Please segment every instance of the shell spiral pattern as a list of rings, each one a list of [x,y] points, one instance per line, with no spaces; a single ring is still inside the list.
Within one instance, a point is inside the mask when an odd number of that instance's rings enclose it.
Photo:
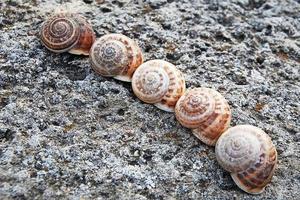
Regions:
[[[229,127],[231,119],[231,111],[229,106],[225,98],[218,92],[212,89],[202,87],[189,90],[179,99],[176,105],[175,112],[177,120],[185,127],[193,129],[193,134],[199,139],[203,142],[208,145],[214,145],[222,133]]]
[[[130,82],[133,74],[137,67],[138,67],[143,63],[143,58],[141,50],[134,41],[127,37],[123,35],[119,34],[108,34],[98,39],[93,45],[90,52],[90,61],[93,69],[102,76],[113,77],[119,80]]]
[[[95,39],[95,35],[91,27],[86,20],[86,19],[76,14],[65,13],[61,13],[53,16],[43,23],[41,30],[41,39],[46,48],[52,51],[57,53],[68,52],[79,55],[83,54],[84,55],[89,55],[89,50],[93,43]]]
[[[161,60],[151,60],[142,64],[136,71],[133,76],[132,83],[132,87],[135,94],[139,99],[147,103],[153,103],[157,107],[165,111],[169,112],[173,112],[177,101],[185,91],[185,81],[183,76],[181,72],[172,64],[168,62]]]
[[[219,163],[224,169],[230,172],[235,183],[243,190],[252,194],[258,194],[264,191],[265,186],[270,182],[276,167],[277,159],[277,152],[269,136],[265,132],[258,128],[250,125],[238,125],[227,130],[219,139],[216,145],[216,156]]]

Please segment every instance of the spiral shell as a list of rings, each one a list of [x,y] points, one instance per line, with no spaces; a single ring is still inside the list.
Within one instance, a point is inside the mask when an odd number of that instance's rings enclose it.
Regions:
[[[168,62],[161,60],[151,60],[142,64],[136,71],[133,76],[132,81],[132,87],[135,94],[139,99],[147,103],[150,103],[163,110],[169,112],[173,112],[177,101],[185,91],[185,81],[183,76],[181,72],[172,64]]]
[[[129,82],[131,81],[132,75],[136,69],[138,67],[142,64],[143,58],[141,50],[135,42],[131,39],[121,34],[108,34],[98,39],[93,45],[90,52],[90,61],[93,69],[102,76],[113,77],[116,79]]]
[[[203,142],[208,145],[214,145],[222,133],[229,127],[231,119],[231,111],[229,106],[225,98],[218,92],[212,89],[202,87],[189,90],[179,99],[176,105],[175,112],[177,120],[185,127],[193,129],[193,134],[199,139]]]
[[[65,13],[61,13],[53,16],[43,23],[41,30],[40,36],[42,41],[46,48],[50,50],[57,53],[67,52],[78,55],[89,55],[89,51],[92,45],[95,40],[95,35],[91,26],[86,20],[86,19],[76,14]]]
[[[250,125],[239,125],[228,129],[222,136],[221,136],[217,142],[215,150],[217,159],[220,165],[226,170],[230,172],[234,181],[240,188],[248,193],[254,194],[258,194],[264,191],[265,186],[270,182],[275,170],[277,161],[277,154],[276,149],[272,142],[270,137],[261,129]]]

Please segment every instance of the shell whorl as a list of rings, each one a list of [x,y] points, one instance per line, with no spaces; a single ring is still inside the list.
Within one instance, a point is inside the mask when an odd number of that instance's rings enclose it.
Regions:
[[[210,95],[210,90],[206,88],[197,88],[186,92],[178,101],[176,107],[176,116],[178,121],[184,126],[188,128],[195,128],[199,127],[199,123],[201,123],[209,117],[213,111],[215,107],[215,101],[212,95]]]
[[[168,90],[169,84],[169,80],[167,72],[163,69],[163,67],[155,65],[151,66],[149,65],[149,61],[140,66],[136,71],[134,74],[132,82],[132,87],[135,94],[138,98],[147,103],[156,103],[160,101],[167,92]]]
[[[266,148],[264,145],[265,140],[264,135],[261,134],[261,130],[257,131],[257,129],[252,127],[247,130],[247,127],[236,126],[236,127],[231,128],[220,137],[218,143],[217,141],[216,150],[217,158],[219,162],[223,168],[230,172],[238,172],[243,171],[253,165],[258,160],[260,153],[260,148]]]
[[[95,39],[95,34],[91,26],[84,17],[81,17],[80,15],[68,13],[61,13],[53,16],[44,22],[41,28],[40,36],[43,43],[49,50],[57,53],[68,52],[79,55],[83,54],[84,55],[88,55],[91,47]]]
[[[245,191],[252,194],[257,194],[262,192],[267,184],[271,181],[277,162],[277,152],[269,136],[265,132],[258,128],[250,125],[238,125],[227,130],[219,139],[216,145],[216,156],[219,163],[224,169],[230,172],[233,179],[238,186]]]
[[[98,73],[103,76],[113,77],[120,80],[127,81],[131,81],[132,74],[136,69],[143,61],[142,54],[140,48],[136,45],[134,41],[127,37],[123,35],[119,34],[108,34],[98,39],[93,45],[90,52],[90,61],[94,70]]]
[[[64,52],[68,51],[73,48],[76,44],[79,38],[80,34],[80,29],[79,25],[72,14],[68,14],[64,13],[66,14],[59,14],[52,17],[43,23],[41,30],[41,39],[47,48],[52,51],[60,53],[60,52]]]
[[[214,145],[221,134],[229,127],[231,119],[231,112],[228,104],[225,98],[218,92],[212,89],[206,88],[196,88],[188,91],[179,99],[176,105],[175,112],[177,120],[185,127],[193,129],[193,134],[200,140],[208,145]]]
[[[169,112],[173,112],[176,103],[185,90],[185,83],[184,78],[182,74],[175,66],[168,62],[161,60],[150,60],[140,66],[136,71],[133,76],[132,83],[132,87],[135,94],[139,99],[147,103],[155,103],[155,107],[156,106],[161,109]]]
[[[96,45],[93,49],[91,54],[91,58],[93,65],[94,70],[104,76],[116,76],[121,73],[125,70],[124,66],[128,66],[128,57],[126,56],[127,52],[126,48],[125,47],[120,41],[115,41],[111,40],[109,41],[103,41],[99,42],[97,41]]]

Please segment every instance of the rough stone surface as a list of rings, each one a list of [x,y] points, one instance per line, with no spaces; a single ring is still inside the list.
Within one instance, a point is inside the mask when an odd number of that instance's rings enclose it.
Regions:
[[[1,0],[0,6],[0,199],[111,199],[276,199],[300,199],[300,128],[300,74],[300,0],[277,1],[273,0],[214,1],[204,0],[81,0]],[[189,130],[179,125],[173,114],[161,111],[152,105],[143,103],[134,96],[130,84],[98,76],[91,70],[87,57],[65,54],[54,54],[42,46],[38,37],[38,31],[41,24],[46,18],[60,10],[67,10],[80,13],[89,19],[98,37],[108,33],[122,33],[136,40],[143,49],[146,60],[158,58],[172,62],[185,73],[188,88],[206,86],[217,89],[228,99],[233,111],[232,125],[241,124],[251,124],[260,127],[270,135],[277,148],[279,156],[278,168],[272,181],[263,194],[255,196],[244,193],[234,184],[229,174],[218,165],[213,148],[205,145],[196,139]]]

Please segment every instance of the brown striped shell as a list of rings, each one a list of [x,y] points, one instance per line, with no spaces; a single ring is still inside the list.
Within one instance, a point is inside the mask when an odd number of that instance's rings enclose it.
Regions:
[[[266,185],[270,182],[275,170],[277,161],[277,154],[276,149],[272,142],[270,137],[261,129],[250,125],[238,125],[230,128],[223,134],[221,136],[217,142],[215,150],[217,159],[219,163],[223,168],[231,173],[231,176],[236,184],[243,190],[248,193],[254,194],[258,194],[263,192]]]
[[[108,34],[98,39],[93,45],[90,52],[90,61],[93,69],[102,76],[113,77],[116,79],[129,82],[131,81],[132,75],[136,69],[143,63],[143,58],[141,50],[135,42],[131,39],[124,35],[120,34]]]
[[[212,89],[202,87],[189,90],[179,99],[176,105],[175,112],[177,120],[185,127],[193,129],[193,134],[199,139],[203,142],[208,145],[215,145],[216,141],[225,130],[229,127],[231,119],[231,111],[229,106],[225,98],[218,92]]]
[[[78,55],[89,55],[89,51],[92,45],[95,40],[95,34],[91,26],[84,17],[77,14],[65,13],[61,13],[53,16],[44,22],[41,28],[40,35],[41,40],[45,47],[51,51],[58,53],[67,52]]]
[[[132,87],[135,94],[139,99],[147,103],[152,103],[157,107],[165,111],[169,112],[173,112],[177,101],[185,91],[185,81],[182,73],[172,64],[168,62],[161,60],[151,60],[142,64],[136,71],[133,76],[132,81]]]

